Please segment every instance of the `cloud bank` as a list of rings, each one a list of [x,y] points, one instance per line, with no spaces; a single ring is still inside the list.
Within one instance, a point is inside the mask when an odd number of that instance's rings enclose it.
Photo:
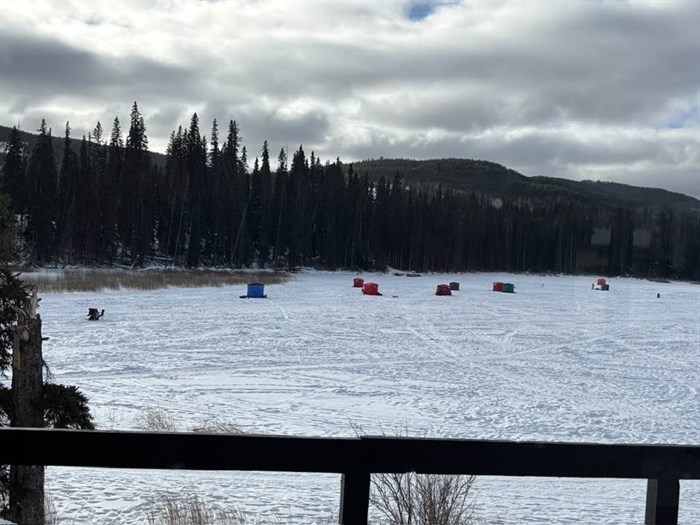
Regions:
[[[493,160],[528,175],[609,180],[637,185],[661,187],[700,197],[700,2],[670,0],[655,2],[615,1],[521,2],[328,2],[242,1],[64,2],[3,3],[0,9],[0,123],[33,131],[44,117],[57,133],[69,120],[76,136],[87,133],[99,119],[108,130],[115,115],[127,123],[130,106],[136,99],[145,118],[151,149],[164,152],[170,131],[186,124],[196,110],[205,134],[216,117],[223,134],[230,118],[237,121],[252,160],[267,138],[274,154],[287,145],[315,151],[322,159],[351,161],[382,156],[415,158],[460,157]]]

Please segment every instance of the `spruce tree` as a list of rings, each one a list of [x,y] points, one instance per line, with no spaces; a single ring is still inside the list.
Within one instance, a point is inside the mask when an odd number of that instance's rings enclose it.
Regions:
[[[59,256],[66,257],[70,261],[74,258],[73,247],[75,232],[75,223],[78,203],[76,199],[76,191],[79,174],[78,158],[72,147],[70,135],[70,126],[67,121],[65,128],[62,159],[58,180],[58,225],[60,242],[59,243]]]
[[[227,139],[223,149],[223,169],[225,185],[222,197],[224,204],[224,212],[225,234],[228,264],[234,267],[238,239],[241,222],[241,216],[243,212],[242,191],[242,186],[239,173],[240,167],[240,140],[238,127],[236,121],[230,120],[228,130]]]
[[[222,191],[225,186],[222,153],[219,144],[219,136],[217,120],[213,120],[209,157],[209,177],[210,183],[207,189],[208,194],[206,207],[209,215],[208,247],[207,253],[215,267],[218,265],[223,254],[222,250],[224,233],[224,199],[222,199]]]
[[[276,267],[289,264],[286,258],[288,242],[287,237],[287,223],[289,214],[287,208],[288,201],[287,197],[288,189],[287,156],[283,147],[278,156],[278,166],[275,174],[273,196],[272,198],[273,226],[270,230],[270,243],[273,248],[273,262]]]
[[[3,190],[3,175],[0,173],[0,264],[12,261],[13,255],[13,249],[15,241],[15,225],[9,197]]]
[[[14,214],[22,215],[26,212],[27,204],[27,186],[25,178],[26,162],[26,151],[20,135],[19,129],[14,125],[7,139],[5,154],[5,159],[2,168],[2,172],[4,176],[4,181],[0,191],[4,191],[7,195],[11,204],[11,208]]]
[[[92,133],[92,141],[90,145],[90,161],[93,179],[93,226],[89,243],[92,248],[92,253],[88,254],[89,258],[99,261],[105,258],[106,254],[103,250],[106,232],[105,224],[106,220],[106,210],[110,196],[107,175],[107,164],[108,160],[107,145],[104,139],[104,132],[101,123],[98,121]]]
[[[247,148],[242,146],[238,172],[240,180],[238,187],[239,189],[239,201],[242,208],[241,216],[238,234],[235,244],[238,264],[242,266],[248,266],[251,262],[252,255],[249,234],[249,226],[250,186],[250,177],[247,156]]]
[[[100,199],[101,207],[104,211],[104,216],[100,224],[101,238],[100,252],[105,259],[111,262],[118,256],[120,249],[120,240],[118,224],[118,212],[121,207],[121,192],[122,170],[124,159],[124,146],[119,118],[115,117],[111,131],[109,144],[107,148],[107,155],[105,177]]]
[[[196,112],[192,117],[189,130],[185,141],[187,178],[189,183],[188,194],[190,199],[188,213],[189,222],[188,226],[189,238],[187,257],[186,263],[188,267],[197,267],[200,263],[202,244],[202,225],[203,203],[207,167],[205,146],[199,130],[199,120]]]
[[[248,234],[251,244],[256,255],[259,259],[261,253],[260,238],[260,233],[262,210],[262,180],[260,172],[259,161],[256,156],[254,163],[254,167],[251,176],[250,194],[247,225],[248,227]]]
[[[79,158],[78,181],[76,188],[77,201],[75,227],[74,243],[79,258],[84,262],[90,259],[93,252],[92,242],[94,237],[93,232],[95,226],[94,207],[94,194],[93,187],[94,183],[88,143],[84,135],[81,144]]]
[[[151,245],[152,227],[148,220],[148,215],[144,207],[146,180],[150,172],[150,158],[148,154],[148,141],[144,121],[135,101],[131,109],[130,128],[127,137],[121,181],[121,198],[119,216],[119,230],[125,252],[133,264],[142,263]]]
[[[177,261],[180,254],[180,250],[185,244],[185,234],[183,226],[185,222],[185,215],[188,189],[185,166],[185,148],[183,131],[181,125],[176,132],[171,134],[167,152],[164,176],[165,180],[162,189],[167,194],[163,197],[165,210],[164,223],[162,230],[165,239],[160,243],[164,248],[166,254],[172,257]]]
[[[289,173],[289,190],[287,194],[289,253],[289,264],[293,266],[304,265],[311,245],[308,237],[311,233],[312,228],[309,222],[310,214],[308,209],[311,201],[311,187],[308,162],[301,144],[298,150],[294,153]]]
[[[273,186],[270,164],[268,143],[265,139],[261,153],[260,176],[260,204],[259,227],[256,237],[258,241],[257,248],[259,255],[259,261],[264,267],[270,260],[271,232],[273,228],[272,196]]]
[[[51,134],[51,130],[47,128],[45,120],[42,119],[38,136],[29,159],[27,169],[28,195],[28,203],[27,207],[30,218],[27,233],[31,245],[33,260],[39,263],[47,263],[54,253],[56,237],[56,204],[57,172]]]

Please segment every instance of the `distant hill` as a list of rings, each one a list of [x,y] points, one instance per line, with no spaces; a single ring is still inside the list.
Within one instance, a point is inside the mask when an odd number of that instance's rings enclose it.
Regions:
[[[427,160],[387,159],[382,158],[352,163],[353,170],[360,175],[367,174],[371,180],[376,181],[383,177],[390,182],[397,172],[407,186],[413,186],[450,189],[471,193],[485,194],[494,197],[541,199],[574,199],[585,202],[607,203],[614,204],[627,203],[633,206],[653,206],[700,211],[700,200],[686,195],[657,188],[640,187],[610,182],[592,181],[579,181],[550,177],[528,177],[496,163],[480,160],[451,158]]]
[[[354,171],[360,175],[368,174],[370,180],[376,181],[383,177],[390,182],[398,171],[406,185],[437,189],[438,186],[463,192],[483,194],[495,197],[520,198],[533,200],[556,199],[574,199],[584,202],[607,203],[614,204],[627,203],[633,206],[648,206],[669,207],[680,210],[694,210],[700,212],[700,200],[686,195],[657,188],[640,187],[610,182],[594,181],[575,181],[567,179],[540,176],[528,177],[496,163],[482,160],[447,158],[427,160],[393,159],[380,158],[352,163]],[[63,148],[63,130],[57,135],[57,130],[53,130],[53,142],[57,163],[61,163]],[[11,128],[0,125],[0,164],[5,159],[3,143],[7,141]],[[38,135],[22,131],[22,139],[31,150]],[[160,153],[150,152],[152,162],[164,167],[166,156]],[[73,149],[78,153],[82,137],[71,138]],[[346,170],[351,166],[346,163]]]

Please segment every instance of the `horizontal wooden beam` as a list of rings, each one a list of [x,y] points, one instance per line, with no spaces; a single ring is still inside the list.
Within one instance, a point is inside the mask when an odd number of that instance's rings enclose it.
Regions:
[[[489,440],[418,439],[408,438],[378,438],[370,437],[363,440],[368,446],[368,462],[382,466],[380,472],[398,472],[412,470],[421,473],[454,474],[465,473],[482,475],[601,478],[630,478],[645,479],[663,477],[679,479],[700,479],[700,446],[603,444],[544,442],[516,442]]]
[[[420,473],[592,478],[700,479],[700,446],[682,445],[643,445],[574,443],[372,437],[352,438],[331,438],[254,435],[223,435],[219,434],[2,428],[0,432],[0,464],[14,464],[122,468],[310,472],[342,473],[395,472],[415,471]]]

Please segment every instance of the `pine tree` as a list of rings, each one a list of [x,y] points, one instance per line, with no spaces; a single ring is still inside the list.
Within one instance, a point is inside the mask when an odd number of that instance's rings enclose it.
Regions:
[[[28,193],[28,212],[30,217],[27,232],[32,248],[33,260],[39,263],[46,263],[54,252],[54,245],[56,238],[56,204],[57,172],[52,142],[51,130],[47,129],[46,122],[42,119],[39,130],[39,134],[29,159],[27,169]]]
[[[93,206],[94,201],[93,188],[93,177],[88,145],[85,135],[83,137],[80,148],[78,178],[76,189],[77,201],[75,226],[74,243],[79,257],[84,263],[93,250],[91,243],[93,235],[92,231],[94,227]]]
[[[683,235],[682,239],[684,247],[683,254],[683,269],[682,274],[684,278],[696,281],[700,281],[700,221],[689,214],[685,214],[682,218],[683,228]]]
[[[90,145],[90,161],[93,179],[93,194],[91,198],[93,202],[93,226],[90,232],[89,244],[92,248],[91,253],[87,254],[91,260],[102,260],[107,254],[102,251],[105,243],[105,226],[107,202],[110,196],[107,178],[107,146],[104,140],[104,132],[101,124],[98,120],[92,134],[92,141]]]
[[[225,186],[222,153],[219,146],[218,124],[215,118],[212,125],[211,146],[209,156],[209,175],[210,184],[208,188],[208,206],[210,223],[209,232],[210,237],[207,243],[208,248],[207,252],[214,265],[218,265],[223,254],[224,228],[224,199],[222,199],[222,192]]]
[[[248,227],[248,235],[254,251],[259,259],[261,253],[260,238],[260,233],[262,210],[262,180],[260,172],[259,161],[256,156],[254,163],[254,167],[251,177],[250,194],[247,225]]]
[[[324,255],[326,228],[325,212],[326,210],[324,201],[326,178],[319,158],[315,156],[315,154],[312,150],[310,166],[310,172],[313,200],[313,208],[311,212],[313,225],[313,255],[319,262],[324,263]]]
[[[4,264],[11,261],[13,257],[13,249],[15,241],[15,227],[13,215],[10,204],[9,196],[3,190],[3,175],[0,173],[0,265]]]
[[[67,121],[65,129],[62,160],[58,180],[58,208],[57,212],[59,235],[59,254],[72,260],[73,256],[73,244],[75,232],[75,220],[77,212],[76,189],[78,182],[78,158],[73,150],[70,135],[70,126]]]
[[[187,178],[189,182],[188,194],[190,198],[188,214],[189,222],[188,228],[189,234],[189,239],[187,257],[187,267],[197,267],[200,263],[202,244],[202,222],[204,186],[206,179],[206,152],[204,142],[200,134],[198,117],[196,113],[192,117],[189,130],[185,141]]]
[[[305,231],[306,224],[305,215],[307,203],[308,166],[303,148],[300,144],[299,149],[294,153],[289,173],[289,190],[287,194],[287,211],[288,215],[287,226],[289,242],[289,266],[304,265]]]
[[[117,257],[120,249],[120,241],[118,223],[118,212],[121,207],[121,200],[122,170],[124,159],[124,146],[119,118],[115,117],[107,150],[107,155],[105,176],[100,197],[100,208],[105,211],[100,225],[101,237],[101,243],[100,252],[107,260],[112,261]]]
[[[241,216],[243,211],[242,196],[242,190],[239,171],[240,167],[240,138],[237,123],[231,119],[229,123],[227,139],[223,149],[223,169],[225,184],[223,193],[225,233],[228,264],[234,266],[238,239],[242,220]]]
[[[144,205],[146,180],[150,172],[150,159],[148,155],[148,141],[144,121],[138,109],[137,102],[133,103],[131,114],[129,132],[127,137],[121,181],[121,197],[119,217],[119,232],[126,252],[133,263],[140,263],[148,252],[151,242],[152,226],[147,219],[147,214]]]
[[[239,203],[242,208],[241,217],[238,234],[235,244],[235,251],[237,254],[238,264],[244,266],[248,266],[251,262],[252,255],[249,234],[249,226],[250,186],[250,177],[247,156],[247,149],[244,145],[241,150],[241,154],[238,171],[240,180],[239,185]]]
[[[273,225],[272,198],[273,186],[271,169],[270,167],[268,143],[265,139],[261,153],[260,175],[260,204],[259,227],[257,234],[258,243],[257,248],[259,256],[259,262],[264,266],[269,262],[270,256],[270,250]]]
[[[2,172],[4,176],[4,182],[0,190],[6,193],[10,202],[11,208],[15,214],[22,215],[26,212],[27,204],[27,186],[25,178],[26,162],[26,152],[18,129],[15,125],[10,132],[6,145],[5,156],[5,160],[2,168]]]
[[[183,131],[181,125],[176,132],[172,132],[167,151],[163,189],[166,193],[163,199],[164,212],[162,232],[164,238],[160,243],[164,248],[166,254],[178,261],[181,247],[185,246],[185,234],[183,226],[185,222],[186,205],[188,197],[188,188],[185,165],[185,148]]]
[[[347,244],[346,240],[347,230],[347,196],[342,164],[338,158],[334,163],[326,166],[324,176],[326,180],[325,193],[323,197],[324,215],[326,224],[325,229],[325,248],[323,258],[326,264],[333,268],[345,265],[348,254],[346,250]]]
[[[272,198],[273,226],[270,230],[270,243],[273,248],[273,260],[275,267],[288,264],[286,256],[288,243],[287,236],[286,221],[288,221],[287,198],[288,187],[287,160],[287,156],[285,150],[281,149],[278,158],[278,166],[275,174],[273,196]]]

